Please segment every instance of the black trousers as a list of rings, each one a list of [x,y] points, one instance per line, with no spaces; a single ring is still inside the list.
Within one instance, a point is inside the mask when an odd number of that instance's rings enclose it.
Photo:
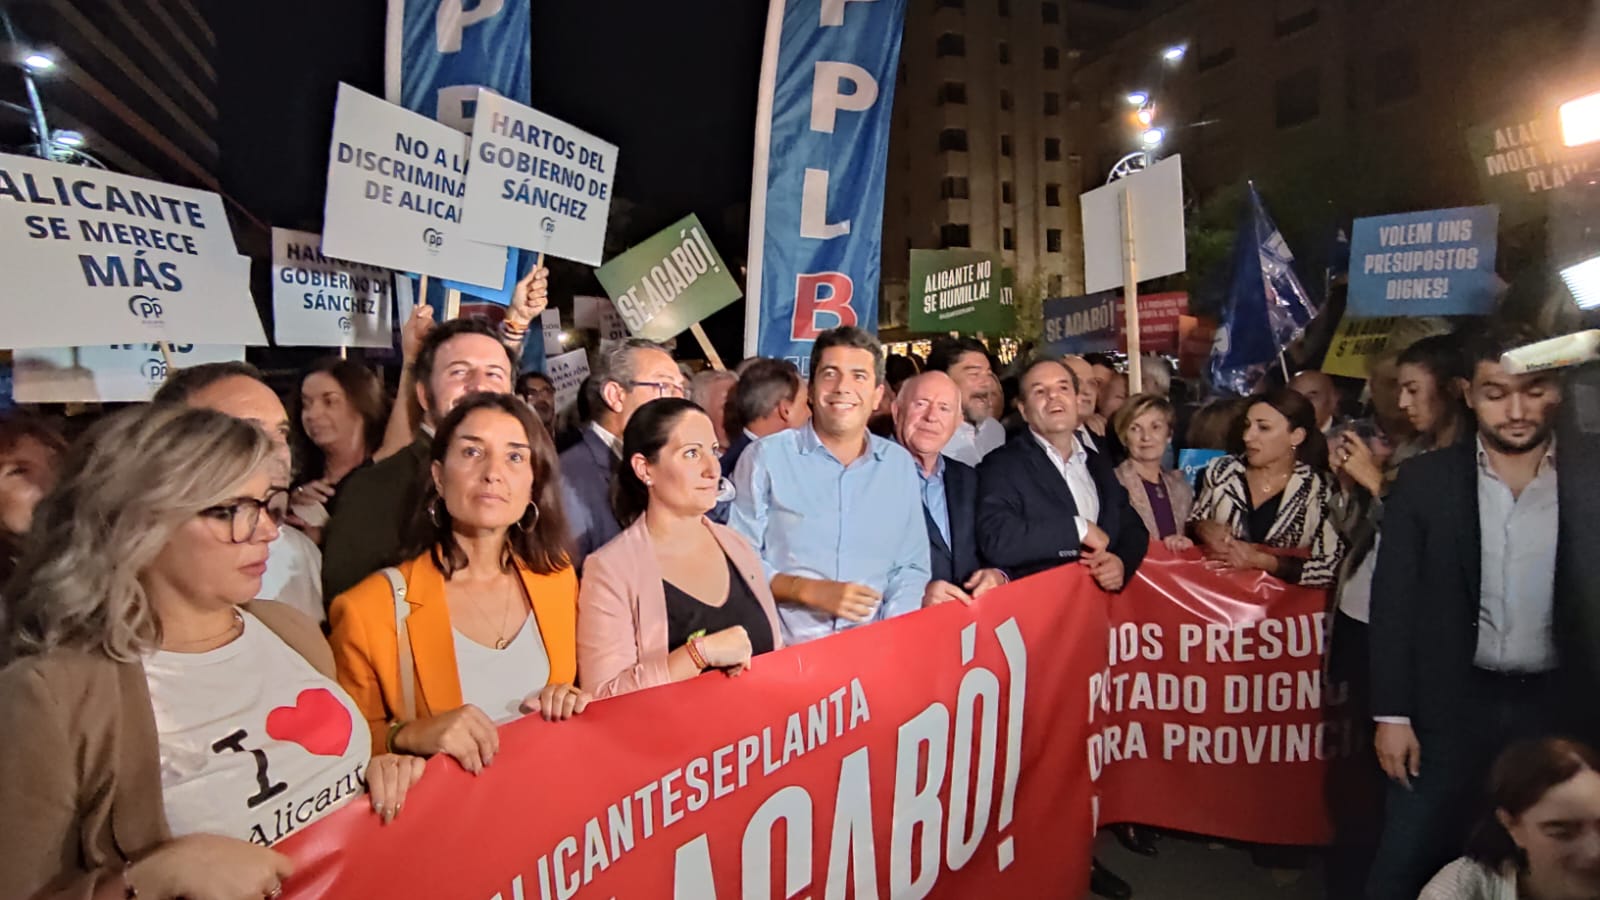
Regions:
[[[1386,790],[1384,821],[1379,847],[1368,881],[1368,900],[1414,900],[1430,878],[1462,852],[1464,841],[1472,826],[1489,814],[1484,781],[1494,760],[1505,747],[1518,740],[1552,733],[1558,723],[1559,689],[1555,673],[1527,676],[1510,676],[1474,669],[1470,679],[1471,719],[1443,728],[1418,727],[1417,735],[1421,750],[1419,775],[1412,777],[1410,790],[1391,781]]]
[[[1334,831],[1333,842],[1327,850],[1325,873],[1328,900],[1363,900],[1368,876],[1378,844],[1387,780],[1378,764],[1373,746],[1374,727],[1371,718],[1371,681],[1368,625],[1339,612],[1332,634],[1329,667],[1330,680],[1345,687],[1345,703],[1327,708],[1327,716],[1352,730],[1354,751],[1351,756],[1337,758],[1330,763],[1325,793]]]

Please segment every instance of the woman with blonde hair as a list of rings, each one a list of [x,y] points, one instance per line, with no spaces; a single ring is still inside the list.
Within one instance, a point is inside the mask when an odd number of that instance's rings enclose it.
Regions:
[[[373,809],[390,820],[423,770],[415,760],[370,756],[358,711],[334,680],[331,656],[315,624],[281,603],[253,603],[287,503],[273,486],[272,441],[255,426],[212,410],[159,406],[129,409],[105,419],[89,432],[64,461],[62,481],[38,509],[16,572],[0,592],[7,599],[3,643],[10,663],[0,674],[0,733],[7,735],[7,759],[0,772],[0,900],[48,897],[275,898],[293,865],[269,846],[370,788]]]
[[[1162,468],[1162,459],[1168,447],[1175,419],[1175,411],[1166,397],[1147,393],[1134,395],[1121,405],[1112,420],[1112,428],[1129,457],[1114,470],[1118,479],[1128,491],[1131,504],[1143,521],[1150,536],[1163,542],[1168,549],[1175,551],[1187,550],[1194,545],[1184,533],[1194,498],[1193,490],[1182,472]]]

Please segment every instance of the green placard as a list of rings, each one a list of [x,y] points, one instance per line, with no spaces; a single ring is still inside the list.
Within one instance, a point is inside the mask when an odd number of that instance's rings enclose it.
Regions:
[[[1518,223],[1541,218],[1547,214],[1551,195],[1577,182],[1579,176],[1594,167],[1600,154],[1593,147],[1567,148],[1563,143],[1557,110],[1547,109],[1491,122],[1466,130],[1466,143],[1487,200],[1501,206],[1501,222]]]
[[[614,303],[625,325],[633,336],[659,341],[671,339],[743,295],[694,214],[690,215],[604,264],[595,274]]]
[[[978,333],[995,334],[1010,331],[1014,325],[1014,306],[1005,304],[1002,293],[1002,269],[996,254],[966,249],[945,250],[911,250],[909,266],[910,296],[910,329],[915,332],[958,332],[969,335]]]

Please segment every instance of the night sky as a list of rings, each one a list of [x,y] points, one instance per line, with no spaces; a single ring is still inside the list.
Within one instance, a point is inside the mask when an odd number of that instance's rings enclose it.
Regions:
[[[615,194],[646,205],[699,213],[709,226],[722,208],[748,200],[757,80],[766,4],[757,0],[695,0],[691,3],[608,0],[536,2],[532,18],[533,104],[537,108],[609,140],[621,147]],[[382,96],[384,4],[381,0],[280,0],[271,4],[218,2],[224,186],[259,217],[276,225],[314,224],[319,220],[336,83],[342,80]]]

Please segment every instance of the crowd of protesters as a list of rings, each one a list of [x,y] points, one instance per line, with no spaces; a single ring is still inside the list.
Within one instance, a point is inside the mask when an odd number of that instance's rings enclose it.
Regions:
[[[525,278],[504,326],[415,314],[404,330],[405,372],[392,405],[378,376],[357,361],[327,360],[305,370],[284,402],[248,364],[212,364],[176,372],[150,405],[108,414],[70,444],[49,420],[22,415],[0,422],[0,563],[4,568],[0,725],[10,749],[0,773],[0,897],[276,897],[293,868],[271,845],[357,795],[390,821],[434,754],[480,773],[498,754],[497,726],[525,714],[567,720],[598,699],[761,664],[757,656],[944,602],[971,603],[1008,582],[1061,565],[1081,566],[1103,591],[1122,591],[1153,546],[1330,592],[1329,666],[1373,740],[1348,773],[1382,817],[1341,821],[1338,896],[1388,898],[1600,898],[1600,778],[1590,749],[1552,736],[1571,726],[1560,677],[1566,647],[1555,629],[1557,374],[1508,374],[1500,354],[1534,337],[1515,328],[1424,338],[1398,354],[1396,377],[1353,419],[1330,377],[1311,370],[1250,398],[1189,403],[1164,361],[1148,357],[1135,387],[1109,357],[1028,356],[1003,367],[979,340],[939,339],[926,359],[886,355],[874,336],[848,326],[818,336],[804,376],[790,361],[761,359],[688,379],[666,347],[636,339],[603,348],[581,393],[580,420],[562,434],[550,379],[516,372],[520,342],[546,302],[543,271]],[[269,724],[278,709],[307,706],[355,725],[345,746],[308,749]],[[1176,452],[1196,446],[1226,450],[1193,481],[1175,470]],[[1145,830],[1118,825],[1116,836],[1137,853],[1157,852]],[[1094,891],[1130,897],[1129,885],[1097,864]]]

